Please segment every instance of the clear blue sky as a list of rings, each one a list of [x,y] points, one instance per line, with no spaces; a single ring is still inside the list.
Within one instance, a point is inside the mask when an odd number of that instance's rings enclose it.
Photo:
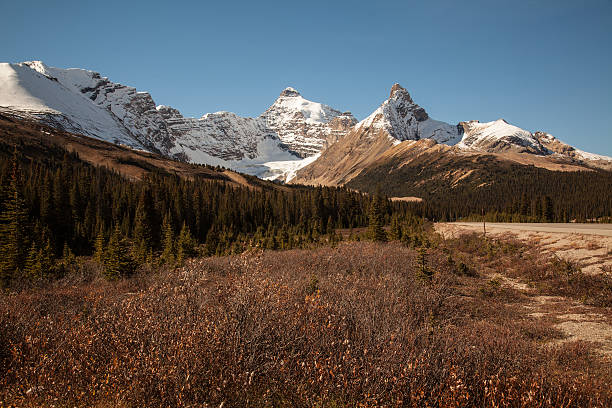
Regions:
[[[350,110],[361,120],[387,98],[392,83],[400,82],[433,118],[451,123],[473,119],[487,122],[501,117],[527,130],[544,130],[569,143],[588,151],[612,155],[612,0],[562,1],[349,1],[217,1],[213,2],[149,1],[46,1],[3,1],[0,14],[0,59],[9,63],[37,59],[56,67],[81,67],[97,71],[113,80],[150,92],[157,103],[174,106],[187,116],[198,116],[211,111],[226,110],[253,117],[267,108],[287,85],[299,89],[305,98],[322,102],[342,110]]]

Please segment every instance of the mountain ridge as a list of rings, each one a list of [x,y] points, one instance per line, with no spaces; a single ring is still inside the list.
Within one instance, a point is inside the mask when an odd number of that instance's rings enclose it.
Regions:
[[[298,161],[314,156],[329,143],[338,139],[356,121],[352,115],[319,103],[306,100],[294,88],[287,88],[268,109],[257,118],[244,118],[230,112],[207,113],[198,118],[188,118],[172,107],[157,105],[148,92],[139,92],[134,88],[113,82],[96,72],[77,68],[65,69],[50,67],[38,60],[16,64],[3,63],[0,67],[0,106],[55,127],[139,149],[157,152],[172,158],[202,164],[218,165],[264,178],[284,178],[284,167],[299,167]],[[274,163],[278,168],[272,168],[267,163]]]
[[[112,81],[96,72],[77,68],[66,69],[50,67],[38,60],[16,64],[0,63],[0,108],[75,133],[79,133],[188,162],[221,166],[262,178],[311,183],[346,183],[381,158],[384,153],[399,144],[428,139],[453,148],[440,150],[451,152],[463,151],[481,154],[501,154],[520,162],[533,162],[555,167],[539,159],[516,156],[526,154],[564,161],[567,166],[581,165],[612,170],[612,158],[582,151],[564,143],[545,132],[530,132],[515,126],[502,119],[482,123],[476,120],[464,121],[454,125],[432,119],[424,108],[418,105],[407,90],[397,83],[391,87],[388,98],[367,117],[358,122],[351,113],[305,99],[296,88],[287,87],[261,115],[252,118],[225,111],[204,114],[199,118],[184,117],[176,108],[156,104],[150,94]]]

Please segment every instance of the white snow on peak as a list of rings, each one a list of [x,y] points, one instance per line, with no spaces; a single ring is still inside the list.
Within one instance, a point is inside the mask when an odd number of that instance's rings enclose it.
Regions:
[[[464,135],[457,147],[464,149],[485,150],[485,151],[498,149],[500,145],[507,147],[528,148],[533,152],[544,153],[545,150],[539,141],[534,137],[532,133],[510,124],[502,118],[498,120],[484,123],[474,120],[460,123],[464,129]]]
[[[28,116],[72,132],[91,136],[137,148],[144,148],[143,144],[132,136],[115,115],[94,103],[83,94],[75,92],[54,77],[50,77],[43,63],[37,61],[31,65],[43,71],[35,70],[27,63],[16,64],[0,63],[0,106],[13,110],[19,111]]]
[[[572,155],[582,160],[612,162],[612,157],[607,156],[588,152],[579,149],[569,145],[566,143],[558,139],[554,136],[548,133],[542,132],[536,132],[535,134],[539,139],[547,148],[551,147],[554,148],[555,144],[558,144],[565,148],[561,150],[567,149],[566,155],[572,156]]]
[[[494,121],[481,123],[476,120],[464,122],[467,126],[467,131],[480,134],[478,135],[483,139],[500,139],[506,136],[511,135],[526,138],[532,138],[531,133],[516,126],[510,124],[504,119],[501,118]]]
[[[459,132],[456,126],[432,119],[428,116],[424,109],[414,103],[408,92],[396,83],[392,89],[390,97],[385,101],[369,116],[357,124],[356,128],[384,130],[393,138],[400,141],[428,138],[434,139],[439,143],[454,145],[460,140]]]
[[[281,93],[281,96],[298,96],[301,94],[295,88],[288,86],[290,87],[286,87]]]
[[[591,153],[575,148],[574,147],[574,152],[583,159],[586,160],[603,161],[612,162],[612,157],[608,156]]]
[[[273,180],[280,179],[289,182],[296,177],[297,171],[317,160],[322,153],[318,153],[314,155],[300,160],[294,160],[270,162],[263,163],[263,166],[268,168],[259,176],[267,180]]]
[[[70,90],[77,93],[81,93],[82,89],[95,87],[97,85],[102,81],[108,81],[108,78],[102,78],[98,73],[91,71],[78,68],[60,69],[62,68],[49,67],[41,61],[27,61],[22,64],[50,78],[54,78]]]
[[[326,105],[308,100],[302,97],[294,88],[287,87],[280,95],[272,105],[260,116],[265,122],[266,126],[277,134],[281,141],[294,151],[304,157],[312,156],[320,152],[326,146],[328,138],[334,132],[330,123],[333,119],[343,115],[343,113]],[[347,115],[353,119],[352,115]]]
[[[292,88],[288,87],[283,93],[288,90],[296,93],[288,96],[281,94],[274,103],[262,116],[269,116],[268,112],[273,111],[276,113],[282,110],[291,113],[300,112],[303,116],[306,122],[310,124],[315,124],[326,123],[342,113],[326,105],[319,103],[310,101],[304,98]]]
[[[165,155],[196,163],[217,164],[240,171],[267,177],[285,177],[285,172],[295,172],[301,165],[303,157],[314,158],[330,141],[341,137],[353,123],[353,115],[344,115],[328,106],[304,99],[293,87],[286,88],[270,108],[258,118],[244,118],[226,111],[205,114],[200,118],[184,118],[178,110],[168,106],[156,105],[148,93],[114,82],[94,71],[75,68],[65,69],[50,67],[39,61],[29,61],[18,64],[0,64],[0,107],[65,130],[144,150],[157,151]],[[330,123],[337,116],[342,116],[341,120]]]

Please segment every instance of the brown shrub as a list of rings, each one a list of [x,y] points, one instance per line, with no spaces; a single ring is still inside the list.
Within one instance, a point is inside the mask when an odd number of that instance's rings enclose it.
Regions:
[[[238,256],[189,260],[182,269],[157,271],[120,282],[98,281],[40,289],[0,296],[0,400],[9,405],[209,406],[363,406],[534,406],[553,405],[576,406],[607,406],[612,402],[608,378],[558,368],[573,353],[582,356],[587,350],[543,351],[534,339],[543,340],[550,334],[526,329],[497,298],[463,296],[462,278],[453,273],[442,250],[428,250],[427,264],[435,272],[429,280],[420,279],[414,251],[398,243],[380,244],[360,242],[340,244],[337,248],[275,252],[251,251]]]

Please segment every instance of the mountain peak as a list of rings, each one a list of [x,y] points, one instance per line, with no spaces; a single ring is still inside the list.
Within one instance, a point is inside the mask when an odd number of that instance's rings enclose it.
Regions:
[[[29,66],[34,69],[34,67],[42,67],[46,68],[46,66],[42,61],[38,60],[34,60],[32,61],[23,61],[22,64]]]
[[[301,96],[299,92],[295,89],[291,87],[288,87],[284,89],[280,94],[281,97],[294,97]]]
[[[501,118],[494,121],[482,123],[476,120],[461,122],[459,124],[464,130],[463,138],[458,145],[459,148],[469,149],[496,153],[510,151],[532,153],[542,155],[546,154],[546,149],[538,139],[530,132],[508,123],[505,119]]]
[[[413,103],[413,101],[408,91],[404,88],[398,83],[395,83],[392,87],[390,93],[389,99],[401,99]]]
[[[39,60],[35,60],[37,61],[25,61],[21,63],[21,65],[26,66],[39,73],[48,76],[52,77],[52,75],[49,75],[49,67],[41,61]]]
[[[435,139],[438,143],[443,143],[451,145],[457,143],[460,138],[458,127],[430,119],[425,109],[414,102],[407,90],[396,82],[392,87],[389,98],[385,101],[369,116],[357,124],[356,128],[383,130],[392,138],[394,142],[408,140],[419,140],[425,138]]]

